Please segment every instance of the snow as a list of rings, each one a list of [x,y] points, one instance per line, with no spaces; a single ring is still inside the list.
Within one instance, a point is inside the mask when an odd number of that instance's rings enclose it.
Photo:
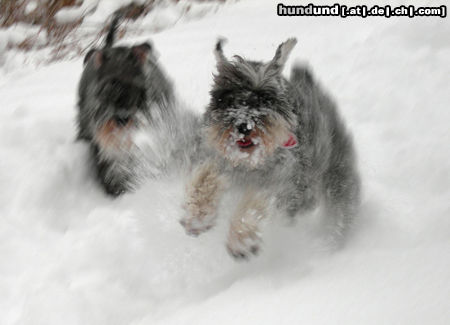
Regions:
[[[83,5],[79,7],[69,7],[60,9],[54,16],[56,20],[59,24],[67,24],[75,22],[79,19],[85,14],[86,10]]]
[[[26,5],[24,13],[27,15],[34,11],[37,7],[38,5],[36,1],[31,1]]]
[[[223,217],[216,228],[197,238],[188,237],[178,223],[182,213],[184,179],[176,175],[148,182],[138,191],[113,200],[105,196],[92,177],[86,144],[75,142],[76,87],[82,68],[82,58],[41,66],[21,65],[24,55],[10,50],[5,56],[6,63],[0,70],[0,311],[0,325],[77,324],[353,324],[448,324],[450,320],[450,216],[449,101],[450,67],[449,20],[439,18],[322,18],[276,17],[276,1],[248,0],[224,8],[217,14],[182,23],[155,35],[144,34],[125,41],[131,43],[151,39],[160,55],[160,62],[174,81],[180,96],[194,111],[201,112],[206,105],[215,65],[212,50],[217,36],[226,36],[225,55],[239,54],[252,59],[271,59],[279,43],[294,35],[299,41],[286,65],[286,75],[294,60],[306,61],[314,70],[316,76],[337,100],[342,114],[354,135],[364,187],[364,196],[360,219],[347,246],[338,252],[330,252],[323,246],[316,214],[307,215],[291,226],[280,216],[273,216],[265,230],[262,255],[246,263],[236,263],[225,251],[226,219],[236,201],[232,198],[222,204]]]
[[[0,38],[5,39],[7,43],[15,44],[19,44],[24,41],[28,38],[32,38],[36,41],[38,45],[45,43],[46,37],[45,33],[40,33],[40,28],[35,26],[31,26],[27,24],[23,23],[18,23],[6,29],[0,30]]]

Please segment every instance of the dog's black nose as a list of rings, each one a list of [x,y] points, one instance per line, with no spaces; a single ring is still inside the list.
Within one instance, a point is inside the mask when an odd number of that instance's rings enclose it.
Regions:
[[[120,126],[124,126],[129,122],[130,118],[128,117],[120,117],[116,116],[115,118],[114,116],[114,121]]]
[[[252,130],[251,127],[249,130],[247,123],[242,123],[237,126],[238,131],[245,136],[249,135],[250,134]]]

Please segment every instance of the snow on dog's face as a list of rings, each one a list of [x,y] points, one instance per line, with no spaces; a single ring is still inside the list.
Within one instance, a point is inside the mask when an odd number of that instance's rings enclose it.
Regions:
[[[211,100],[206,112],[206,130],[208,141],[235,166],[242,165],[253,168],[263,163],[266,157],[270,155],[280,146],[294,146],[296,142],[295,136],[290,132],[295,122],[295,116],[285,96],[285,82],[281,74],[284,65],[290,52],[296,43],[296,39],[289,39],[278,47],[275,57],[267,63],[248,61],[236,55],[232,61],[226,59],[222,51],[222,40],[218,41],[215,51],[218,73],[214,77],[214,84],[211,94]]]

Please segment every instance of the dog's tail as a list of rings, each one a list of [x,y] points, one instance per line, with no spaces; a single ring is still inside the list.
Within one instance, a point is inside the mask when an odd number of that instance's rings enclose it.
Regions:
[[[122,14],[119,12],[120,13],[116,13],[111,23],[105,42],[104,48],[110,48],[112,47],[115,40],[115,34],[116,34],[120,19],[122,18]]]
[[[310,68],[305,64],[300,63],[296,62],[293,67],[291,73],[290,80],[292,84],[296,84],[296,85],[300,84],[305,85],[313,85],[314,83],[313,73],[312,73]]]

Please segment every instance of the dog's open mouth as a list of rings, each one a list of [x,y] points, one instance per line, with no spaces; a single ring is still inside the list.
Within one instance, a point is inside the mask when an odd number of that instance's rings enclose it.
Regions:
[[[238,146],[242,149],[245,149],[253,147],[255,144],[251,139],[251,138],[246,137],[237,141],[236,142]]]

